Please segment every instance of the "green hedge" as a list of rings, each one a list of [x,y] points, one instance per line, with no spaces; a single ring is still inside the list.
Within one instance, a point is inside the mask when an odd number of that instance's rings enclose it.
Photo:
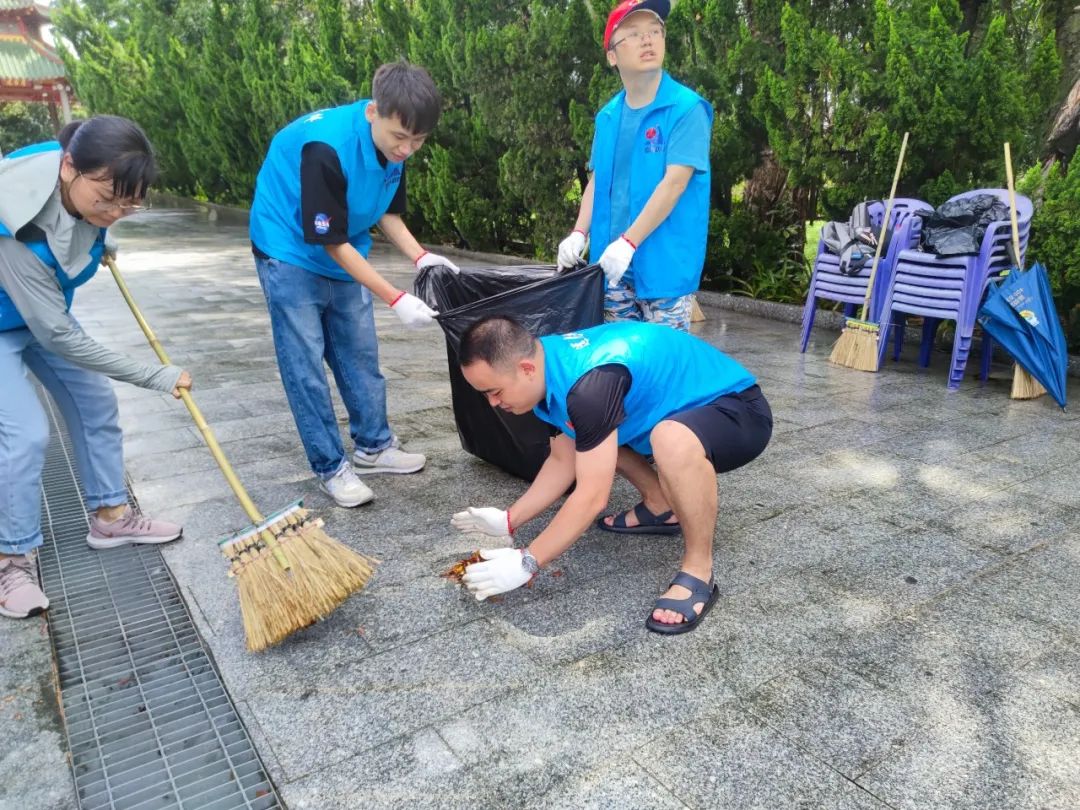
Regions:
[[[362,0],[61,0],[54,22],[71,47],[64,53],[77,93],[90,110],[128,115],[145,127],[160,151],[167,184],[179,192],[221,202],[246,204],[269,138],[285,123],[310,109],[351,101],[370,92],[370,77],[381,62],[403,57],[428,68],[446,98],[445,117],[411,167],[409,223],[425,238],[549,259],[574,218],[584,181],[594,112],[620,86],[599,46],[611,0]],[[711,148],[713,172],[712,226],[705,285],[780,300],[798,300],[805,294],[804,225],[809,219],[842,217],[860,199],[886,196],[903,131],[912,133],[900,194],[938,202],[964,188],[1004,185],[1001,142],[1010,140],[1018,165],[1034,165],[1061,70],[1048,17],[1028,3],[984,2],[967,18],[956,0],[895,0],[889,2],[681,0],[668,18],[668,69],[707,96],[717,110]],[[1063,267],[1073,219],[1065,203],[1040,215],[1032,253]],[[1047,203],[1067,197],[1068,176],[1047,181]],[[1077,277],[1062,270],[1058,289],[1069,302],[1077,299]]]

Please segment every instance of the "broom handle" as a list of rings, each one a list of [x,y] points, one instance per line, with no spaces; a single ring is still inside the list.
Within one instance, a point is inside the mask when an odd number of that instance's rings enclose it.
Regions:
[[[872,266],[868,279],[867,288],[859,320],[866,321],[875,279],[883,247],[885,234],[889,224],[893,202],[896,192],[908,141],[909,133],[905,132],[903,136],[901,148],[894,175],[888,201],[886,206],[878,239]]]
[[[1020,250],[1019,234],[1014,185],[1014,179],[1011,158],[1010,145],[1007,141],[1004,145],[1008,191],[1010,203],[1010,214],[1013,244],[1017,265],[1017,269],[1022,270],[1023,266]]]
[[[180,395],[214,458],[250,520],[255,524],[261,524],[266,519],[259,511],[242,485],[224,454],[210,428],[188,390],[180,388]],[[170,360],[136,304],[112,257],[106,255],[105,260],[126,302],[158,358],[163,364],[170,365]]]

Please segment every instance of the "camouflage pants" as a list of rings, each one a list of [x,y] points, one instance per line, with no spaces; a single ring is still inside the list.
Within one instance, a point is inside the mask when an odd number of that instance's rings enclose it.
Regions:
[[[616,287],[605,287],[605,298],[604,309],[605,321],[641,321],[665,324],[677,329],[688,332],[690,328],[693,296],[689,295],[665,298],[649,299],[638,299],[634,289],[624,278]]]

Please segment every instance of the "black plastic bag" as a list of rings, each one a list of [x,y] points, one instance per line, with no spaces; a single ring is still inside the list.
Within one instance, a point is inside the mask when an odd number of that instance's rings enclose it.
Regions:
[[[446,336],[453,409],[461,444],[464,450],[522,479],[533,481],[549,452],[551,428],[532,413],[515,415],[494,407],[462,377],[457,355],[462,335],[473,322],[489,315],[509,315],[537,336],[569,332],[597,325],[603,321],[604,277],[598,264],[559,274],[554,265],[464,268],[459,276],[443,266],[425,268],[415,277],[414,293],[439,312],[438,321]]]
[[[989,194],[980,194],[946,202],[933,212],[917,212],[916,215],[922,217],[921,244],[923,250],[943,256],[979,253],[983,238],[990,223],[1009,219],[1009,208],[999,197]]]

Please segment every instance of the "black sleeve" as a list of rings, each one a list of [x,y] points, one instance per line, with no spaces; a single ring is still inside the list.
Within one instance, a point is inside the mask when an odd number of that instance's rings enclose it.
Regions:
[[[394,197],[392,199],[386,213],[400,216],[406,214],[406,164],[402,164],[401,169],[400,181]]]
[[[347,183],[336,151],[324,142],[308,142],[302,149],[300,172],[300,188],[302,225],[305,243],[332,245],[346,243],[348,239]]]
[[[571,389],[567,397],[567,410],[576,435],[575,448],[579,453],[593,449],[603,442],[625,420],[624,399],[630,387],[632,379],[629,371],[624,365],[610,364],[596,368],[582,376]]]

